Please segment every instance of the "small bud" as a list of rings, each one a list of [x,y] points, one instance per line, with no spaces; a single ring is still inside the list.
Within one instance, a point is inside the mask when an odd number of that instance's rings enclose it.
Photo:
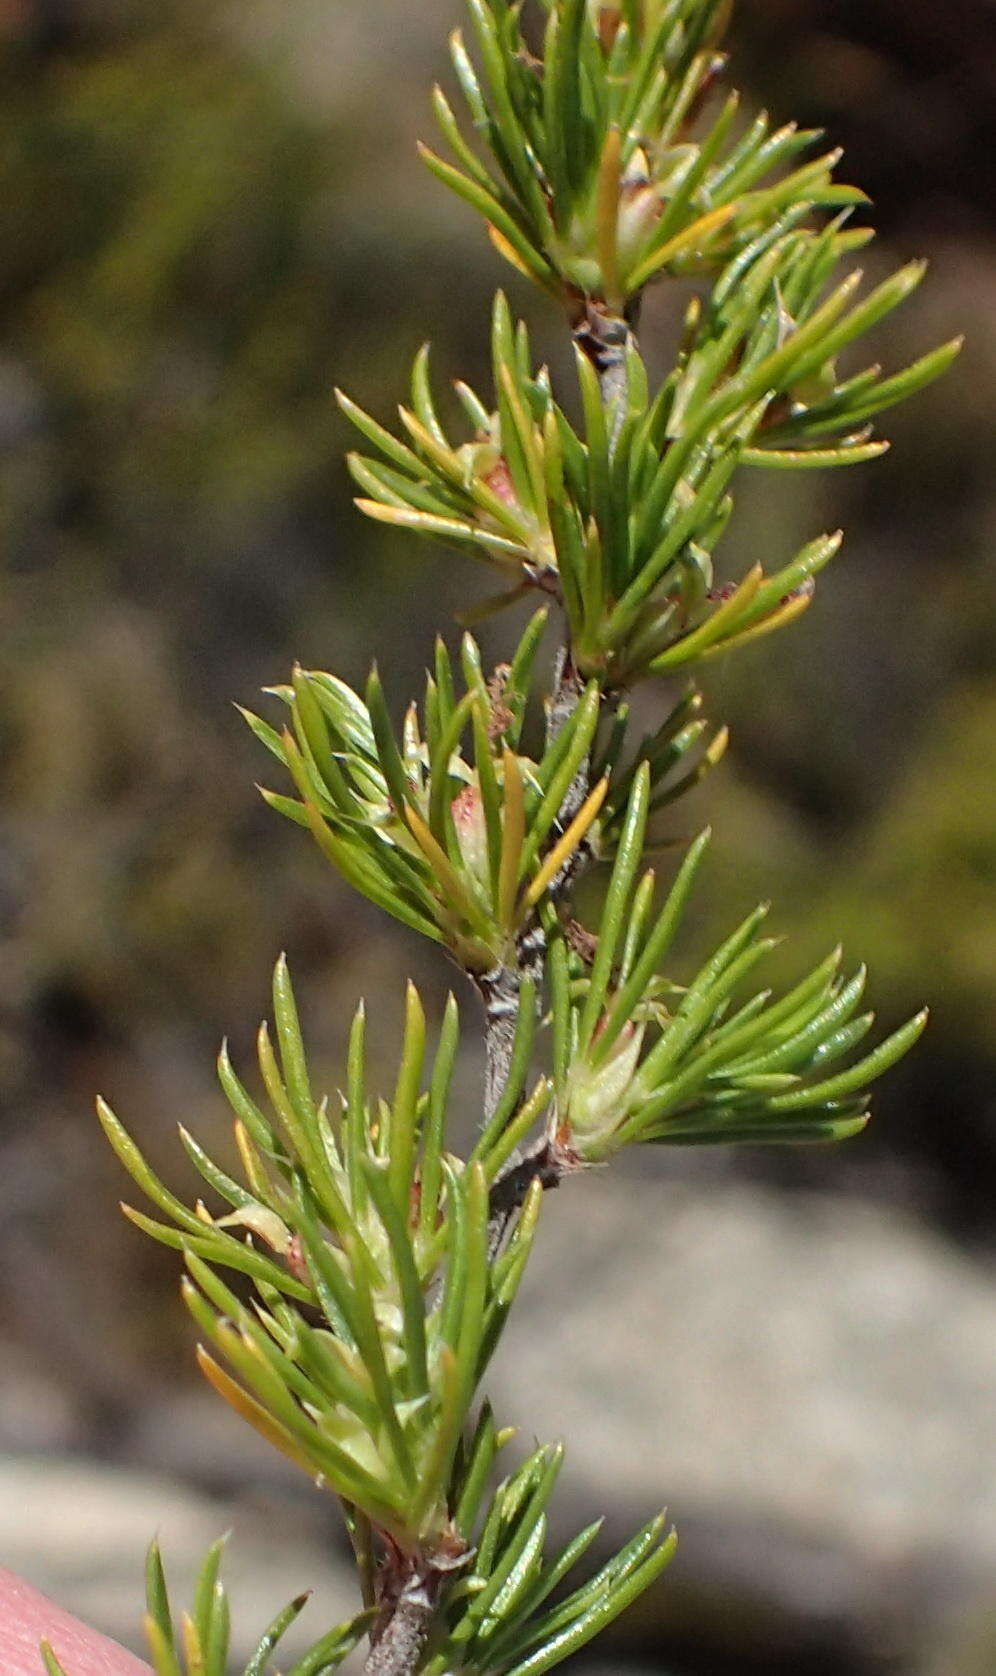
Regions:
[[[635,260],[664,210],[660,195],[655,186],[647,182],[628,187],[624,184],[620,193],[617,233],[618,258],[623,270]]]
[[[602,1141],[615,1130],[627,1115],[627,1097],[639,1062],[645,1027],[627,1023],[606,1059],[596,1070],[584,1060],[577,1062],[571,1070],[568,1081],[567,1112],[571,1143],[580,1156],[584,1157],[587,1143]]]
[[[299,1235],[295,1232],[291,1237],[285,1255],[285,1259],[288,1269],[293,1276],[304,1284],[311,1286],[313,1283],[311,1273],[304,1252],[303,1244]]]
[[[486,885],[489,879],[489,861],[487,831],[482,800],[479,788],[476,782],[465,787],[451,803],[451,810],[462,860],[465,866],[477,880]]]
[[[508,464],[504,457],[499,457],[495,464],[486,472],[481,473],[484,482],[503,503],[511,507],[518,507],[518,501]]]

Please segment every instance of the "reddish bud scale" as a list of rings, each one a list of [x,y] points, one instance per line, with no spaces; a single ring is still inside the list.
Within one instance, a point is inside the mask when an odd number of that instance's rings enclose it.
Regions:
[[[467,869],[483,882],[487,881],[489,868],[486,824],[480,791],[476,785],[466,785],[452,802],[451,811],[462,860]]]
[[[483,480],[486,485],[503,503],[511,508],[518,508],[518,502],[509,468],[503,456],[494,467],[485,475]]]

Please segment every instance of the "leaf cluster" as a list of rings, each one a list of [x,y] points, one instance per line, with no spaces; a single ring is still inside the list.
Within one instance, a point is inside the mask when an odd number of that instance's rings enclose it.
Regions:
[[[254,1102],[222,1050],[218,1074],[233,1111],[244,1185],[211,1159],[181,1125],[187,1157],[226,1211],[213,1215],[200,1200],[191,1211],[158,1180],[111,1111],[101,1102],[100,1120],[123,1165],[168,1221],[125,1207],[128,1217],[152,1237],[183,1252],[188,1269],[183,1296],[204,1337],[197,1359],[206,1377],[233,1409],[294,1463],[342,1499],[367,1605],[354,1619],[327,1632],[288,1676],[317,1676],[336,1667],[372,1622],[378,1540],[451,1578],[420,1669],[492,1676],[538,1676],[586,1643],[652,1581],[672,1555],[675,1540],[661,1514],[589,1578],[562,1596],[561,1587],[598,1534],[591,1524],[555,1558],[546,1557],[547,1507],[564,1456],[561,1446],[538,1448],[489,1496],[493,1467],[514,1433],[497,1429],[488,1403],[470,1420],[476,1389],[515,1296],[535,1229],[543,1188],[534,1182],[499,1253],[489,1248],[489,1192],[550,1101],[545,1080],[526,1092],[538,1014],[526,982],[508,1085],[500,1105],[463,1166],[444,1150],[445,1109],[458,1038],[456,1008],[450,1001],[432,1067],[425,1067],[424,1021],[418,997],[409,989],[405,1035],[393,1100],[368,1098],[362,1008],[351,1032],[346,1090],[337,1119],[313,1096],[288,974],[281,959],[274,977],[275,1049],[262,1026],[257,1051],[268,1108]],[[218,1574],[223,1544],[215,1544],[205,1561],[192,1611],[175,1631],[157,1548],[149,1550],[146,1630],[157,1676],[223,1676],[228,1644],[228,1607]],[[244,1676],[264,1676],[269,1656],[306,1601],[301,1595],[277,1616],[257,1645]],[[246,1277],[253,1285],[249,1301],[220,1277],[224,1269]],[[49,1653],[50,1676],[65,1676]]]
[[[402,922],[445,945],[467,971],[480,974],[515,959],[515,950],[544,896],[583,844],[591,854],[610,844],[625,803],[633,767],[626,759],[628,706],[617,710],[609,727],[598,683],[590,680],[564,724],[533,757],[524,752],[522,739],[535,659],[547,614],[540,610],[528,625],[510,663],[486,679],[478,645],[468,633],[463,639],[460,658],[464,690],[459,698],[452,661],[442,641],[437,642],[434,672],[427,676],[422,713],[410,705],[399,739],[393,730],[376,670],[370,677],[363,700],[334,675],[296,670],[291,685],[270,690],[290,709],[292,730],[278,731],[246,711],[253,731],[293,776],[299,797],[263,792],[270,805],[312,831],[324,854],[352,885]],[[722,755],[726,734],[713,732],[699,714],[702,699],[691,690],[639,749],[638,756],[651,761],[658,808],[682,794]],[[583,768],[592,787],[565,824],[560,819],[568,793]]]
[[[586,1526],[554,1559],[545,1555],[548,1507],[563,1460],[562,1446],[540,1446],[500,1484],[486,1505],[484,1491],[506,1434],[497,1431],[487,1403],[461,1453],[455,1480],[458,1527],[474,1551],[471,1564],[447,1595],[423,1665],[423,1676],[538,1676],[585,1645],[646,1589],[669,1561],[676,1542],[663,1513],[654,1518],[589,1579],[563,1595],[563,1586],[599,1534],[601,1520]]]
[[[545,0],[539,9],[497,0],[467,0],[480,71],[457,30],[450,39],[452,62],[477,146],[468,144],[452,106],[440,87],[434,93],[435,118],[454,163],[422,148],[432,173],[485,217],[493,243],[511,263],[576,311],[594,296],[620,312],[656,277],[713,270],[749,243],[789,201],[832,207],[865,202],[863,192],[832,180],[838,151],[799,161],[820,136],[789,125],[774,131],[765,114],[737,135],[738,96],[731,94],[708,126],[700,123],[725,58],[715,50],[729,16],[730,0],[621,0],[618,6],[582,0]]]
[[[204,1338],[197,1355],[203,1374],[228,1403],[285,1456],[348,1502],[354,1535],[374,1524],[404,1550],[441,1551],[452,1539],[447,1492],[452,1466],[473,1397],[520,1281],[539,1211],[538,1191],[528,1198],[498,1262],[488,1262],[489,1188],[520,1132],[534,1123],[549,1097],[544,1083],[525,1101],[510,1135],[495,1135],[463,1166],[445,1151],[445,1109],[458,1039],[458,1014],[451,998],[431,1068],[426,1065],[425,1020],[417,993],[409,986],[404,1039],[393,1099],[368,1099],[363,1008],[356,1013],[350,1039],[347,1086],[334,1111],[313,1096],[289,977],[282,959],[274,976],[275,1048],[265,1024],[259,1032],[258,1058],[269,1109],[254,1102],[222,1050],[220,1082],[235,1115],[234,1136],[244,1180],[234,1179],[181,1127],[184,1149],[201,1177],[229,1208],[214,1216],[201,1201],[190,1210],[158,1180],[110,1109],[101,1101],[100,1120],[121,1162],[168,1222],[125,1207],[129,1218],[154,1238],[182,1251],[188,1268],[183,1297]],[[249,1303],[221,1278],[218,1269],[235,1270],[253,1282]]]
[[[943,373],[961,345],[957,339],[886,378],[876,365],[846,379],[837,374],[837,356],[901,304],[922,278],[922,264],[911,263],[856,302],[859,273],[831,283],[840,259],[870,235],[834,222],[818,233],[801,226],[797,208],[781,217],[726,264],[709,298],[688,306],[682,350],[673,372],[654,396],[634,342],[625,351],[625,395],[607,411],[591,357],[579,344],[575,354],[583,420],[580,432],[554,398],[547,371],[534,369],[526,327],[515,327],[503,294],[496,298],[492,326],[493,410],[461,381],[455,388],[471,436],[451,443],[432,393],[426,349],[418,354],[412,375],[411,406],[399,409],[406,438],[397,438],[341,394],[340,405],[381,458],[350,455],[351,471],[364,494],[356,503],[369,517],[476,552],[504,573],[507,587],[484,607],[495,610],[538,587],[563,605],[576,666],[612,689],[716,657],[794,620],[809,604],[815,576],[837,550],[840,535],[821,537],[768,577],[756,563],[733,590],[715,587],[714,555],[734,507],[730,486],[738,466],[801,469],[861,463],[883,452],[888,443],[870,438],[869,421]]]
[[[531,1080],[541,1012],[533,980],[524,975],[506,1081],[495,1111],[462,1165],[446,1148],[447,1108],[460,1028],[452,996],[431,1060],[419,995],[409,986],[404,1037],[392,1098],[374,1098],[369,1091],[363,1006],[351,1030],[345,1089],[334,1103],[314,1095],[286,964],[280,960],[274,978],[274,1037],[261,1026],[257,1052],[266,1103],[254,1101],[222,1049],[218,1075],[233,1112],[238,1180],[180,1127],[187,1156],[223,1209],[189,1208],[158,1180],[110,1109],[100,1102],[101,1122],[122,1163],[166,1220],[125,1207],[130,1220],[185,1258],[184,1300],[203,1336],[197,1359],[206,1378],[235,1411],[294,1463],[341,1499],[368,1606],[376,1601],[378,1545],[448,1578],[422,1668],[433,1675],[538,1676],[580,1646],[653,1580],[674,1545],[661,1518],[653,1521],[591,1580],[551,1607],[547,1602],[596,1534],[591,1526],[554,1560],[545,1559],[546,1507],[560,1463],[560,1449],[539,1448],[486,1502],[488,1481],[503,1441],[486,1403],[473,1417],[477,1390],[525,1271],[544,1187],[537,1174],[495,1241],[493,1203],[537,1130],[567,1167],[604,1160],[627,1144],[819,1141],[853,1133],[865,1121],[867,1085],[905,1051],[922,1029],[923,1014],[840,1071],[873,1022],[858,1011],[864,976],[839,977],[839,950],[777,1000],[766,990],[741,999],[739,989],[773,944],[761,935],[763,907],[747,918],[684,987],[669,974],[669,953],[707,836],[692,845],[662,906],[656,906],[654,871],[639,872],[654,798],[651,763],[642,757],[616,780],[620,807],[614,860],[598,936],[584,946],[548,891],[538,909],[545,938],[551,1079]],[[220,1645],[223,1605],[199,1629],[184,1628],[184,1647]],[[163,1676],[180,1676],[151,1630]]]
[[[862,1043],[874,1021],[874,1012],[858,1012],[865,984],[864,967],[847,979],[840,972],[839,948],[786,993],[774,999],[768,989],[743,997],[743,984],[776,943],[762,933],[768,905],[762,904],[728,937],[687,985],[679,985],[662,970],[710,834],[704,832],[689,849],[662,907],[656,908],[654,870],[640,873],[649,801],[649,774],[642,765],[634,781],[590,966],[563,933],[549,939],[555,1102],[550,1133],[585,1162],[602,1160],[629,1144],[646,1141],[668,1144],[786,1143],[838,1140],[858,1132],[867,1121],[868,1085],[901,1058],[922,1032],[928,1015],[923,1010],[857,1061],[836,1069]]]

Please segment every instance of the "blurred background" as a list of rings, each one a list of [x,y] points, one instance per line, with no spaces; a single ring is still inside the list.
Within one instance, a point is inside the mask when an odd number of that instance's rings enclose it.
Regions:
[[[473,562],[379,529],[352,512],[333,383],[387,418],[421,339],[432,336],[437,375],[486,382],[486,317],[495,283],[505,284],[556,373],[569,365],[563,326],[494,255],[473,215],[435,185],[414,156],[458,1],[0,0],[0,507],[5,555],[0,617],[0,1560],[135,1645],[143,1545],[157,1528],[182,1591],[195,1553],[230,1524],[239,1645],[304,1582],[317,1586],[304,1634],[353,1604],[334,1514],[198,1387],[172,1258],[124,1224],[115,1207],[126,1183],[91,1117],[94,1091],[104,1092],[172,1183],[191,1189],[174,1122],[226,1148],[212,1061],[222,1034],[246,1067],[276,953],[288,950],[315,1059],[334,1088],[349,1013],[366,992],[389,1083],[405,974],[414,974],[436,1019],[453,972],[419,941],[349,893],[300,834],[265,811],[252,786],[269,768],[233,709],[301,661],[361,681],[375,655],[399,712],[453,613],[493,586]],[[996,537],[996,12],[990,0],[744,0],[733,28],[734,79],[780,118],[826,125],[876,206],[872,274],[923,253],[929,280],[873,348],[893,366],[963,329],[969,344],[953,375],[887,421],[893,453],[851,473],[744,478],[724,554],[729,574],[782,563],[818,530],[844,524],[848,540],[802,623],[723,664],[708,686],[712,708],[734,731],[726,763],[673,819],[676,842],[712,820],[716,849],[688,929],[689,958],[770,894],[786,977],[837,941],[872,965],[871,995],[887,1028],[928,999],[934,1020],[918,1051],[885,1081],[868,1135],[837,1152],[640,1156],[560,1193],[549,1207],[532,1279],[492,1380],[501,1416],[570,1444],[560,1503],[563,1534],[607,1508],[606,1548],[667,1501],[682,1534],[678,1556],[658,1587],[573,1667],[584,1676],[980,1676],[996,1667],[996,1076],[992,1025],[996,992],[996,601],[990,552]],[[655,293],[642,338],[655,365],[667,361],[678,297]],[[459,1105],[471,1123],[481,1068],[469,995]],[[499,657],[513,624],[484,637]]]

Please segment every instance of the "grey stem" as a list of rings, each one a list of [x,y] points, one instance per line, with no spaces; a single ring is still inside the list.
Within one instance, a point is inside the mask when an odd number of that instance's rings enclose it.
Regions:
[[[401,1588],[364,1663],[363,1676],[411,1676],[416,1669],[432,1623],[438,1599],[441,1575],[437,1570],[413,1572]]]
[[[489,1260],[493,1260],[501,1247],[513,1217],[521,1207],[534,1181],[539,1181],[544,1191],[556,1189],[564,1177],[581,1167],[577,1156],[554,1139],[545,1136],[526,1152],[518,1151],[509,1161],[491,1189],[489,1200],[488,1245]]]
[[[548,705],[546,735],[548,749],[577,707],[584,689],[584,681],[571,660],[569,645],[560,647],[557,658],[555,688]],[[581,761],[562,802],[558,817],[559,829],[564,831],[584,804],[591,788],[591,759],[587,754]],[[564,864],[550,886],[550,896],[558,901],[576,881],[590,859],[590,849],[583,843]],[[602,693],[602,705],[611,705],[612,700]]]
[[[638,303],[632,306],[627,315],[614,315],[605,304],[589,301],[583,316],[574,333],[576,340],[594,366],[598,379],[602,404],[609,418],[609,448],[614,448],[625,416],[628,392],[627,355],[630,348],[636,346],[635,328],[638,314]]]
[[[485,1044],[486,1054],[484,1122],[491,1121],[507,1083],[514,1044],[522,972],[541,972],[544,938],[538,927],[534,927],[529,951],[520,943],[517,965],[500,967],[476,980],[485,1007]],[[615,402],[613,430],[624,412],[627,379],[626,352],[632,331],[626,320],[590,310],[585,324],[574,333],[597,368],[603,403],[609,408]],[[546,743],[549,749],[573,715],[584,691],[585,681],[571,659],[569,643],[560,646],[555,667],[554,689],[547,706]],[[582,807],[590,788],[590,760],[584,757],[564,796],[558,815],[559,829],[564,830]],[[509,1201],[493,1207],[489,1228],[489,1252],[494,1255],[518,1204]],[[575,880],[588,857],[583,849],[569,859],[550,886],[551,895],[558,896]],[[522,1195],[529,1186],[529,1159],[517,1152],[508,1162],[509,1171],[523,1171]],[[544,1185],[555,1185],[557,1179],[544,1180]]]
[[[486,1053],[484,1111],[484,1123],[488,1123],[494,1115],[507,1083],[515,1037],[520,991],[520,971],[516,967],[500,966],[476,980],[485,1009],[485,1049]]]
[[[526,951],[520,947],[518,965],[500,967],[476,980],[485,1008],[485,1037],[486,1057],[484,1121],[491,1121],[507,1082],[514,1042],[522,970],[537,970],[542,963],[542,938],[539,934],[525,966],[521,958]],[[629,320],[607,313],[602,306],[589,305],[583,320],[575,329],[575,337],[596,368],[603,405],[612,415],[613,442],[625,412],[627,385],[626,353],[634,335]],[[547,707],[546,744],[549,749],[575,712],[586,684],[574,664],[567,643],[558,650],[553,691]],[[558,814],[560,830],[566,828],[581,808],[589,792],[590,762],[585,756],[566,792]],[[580,854],[567,862],[550,888],[556,896],[574,879],[584,859]]]
[[[555,686],[547,707],[546,736],[547,749],[551,746],[576,710],[584,689],[584,680],[571,660],[569,647],[563,644],[558,651],[555,672]],[[580,765],[566,793],[559,812],[560,827],[565,827],[577,813],[584,801],[588,791],[589,763],[586,757]]]
[[[576,708],[584,689],[583,679],[571,660],[568,646],[561,646],[558,652],[554,677],[554,690],[547,705],[546,738],[547,749],[554,742]]]
[[[628,386],[626,359],[631,334],[624,322],[617,322],[623,329],[618,339],[607,344],[596,366],[602,403],[610,417],[610,447],[615,445],[625,414]]]

